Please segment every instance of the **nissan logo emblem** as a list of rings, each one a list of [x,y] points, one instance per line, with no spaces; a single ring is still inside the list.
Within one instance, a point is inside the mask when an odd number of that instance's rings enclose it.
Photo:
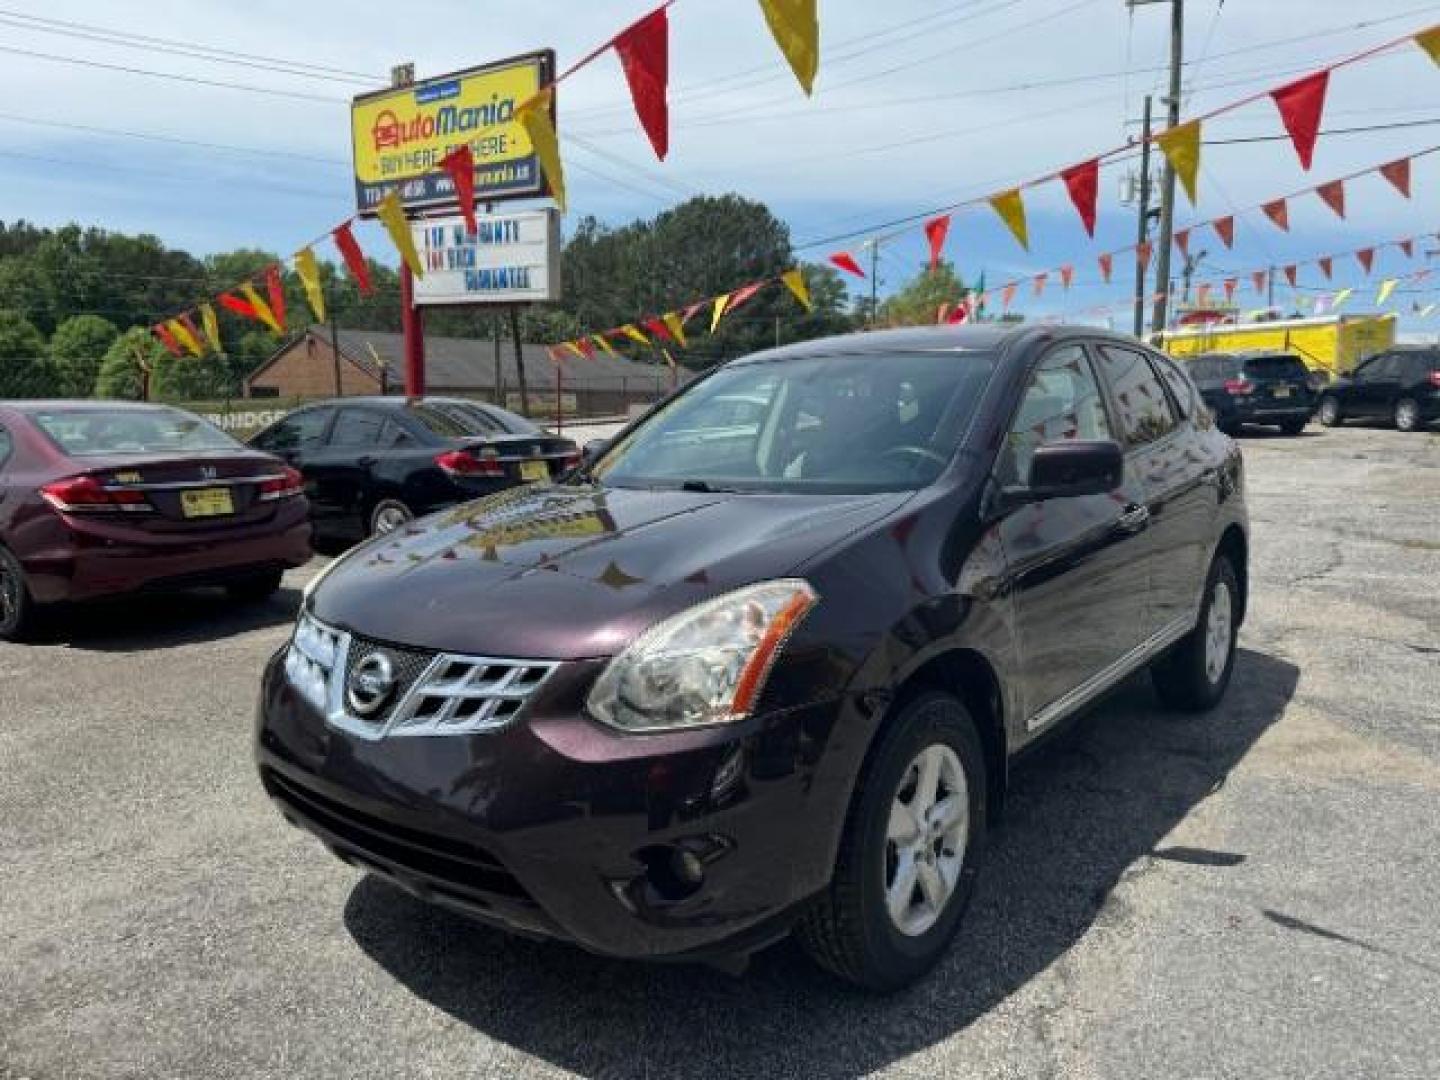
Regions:
[[[350,674],[346,690],[347,702],[354,713],[363,718],[373,715],[385,705],[395,688],[396,679],[393,664],[389,656],[381,652],[372,652],[361,659]]]

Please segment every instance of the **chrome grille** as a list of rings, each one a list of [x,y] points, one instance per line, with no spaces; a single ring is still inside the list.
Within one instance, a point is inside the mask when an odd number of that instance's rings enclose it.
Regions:
[[[294,689],[334,727],[371,741],[389,736],[415,736],[482,733],[499,730],[514,720],[528,699],[559,665],[552,662],[465,656],[397,646],[333,629],[302,611],[285,659],[286,676]],[[346,687],[357,664],[373,652],[384,652],[391,661],[395,674],[394,704],[365,719],[355,715],[346,707]]]

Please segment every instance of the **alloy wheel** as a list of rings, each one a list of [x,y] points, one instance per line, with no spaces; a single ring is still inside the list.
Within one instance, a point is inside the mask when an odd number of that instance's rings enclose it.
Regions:
[[[386,535],[402,527],[411,520],[412,516],[405,507],[396,504],[389,504],[377,510],[373,519],[373,534],[379,536]]]
[[[886,836],[883,867],[886,907],[893,925],[900,933],[912,937],[922,935],[938,922],[956,891],[964,861],[970,826],[968,782],[958,754],[948,746],[934,743],[921,751],[906,769],[892,801]]]
[[[1217,580],[1212,595],[1207,618],[1205,637],[1205,675],[1212,685],[1218,683],[1223,676],[1231,651],[1233,628],[1232,603],[1230,589],[1224,580]]]
[[[1395,424],[1399,430],[1408,432],[1417,429],[1419,422],[1419,412],[1417,403],[1410,399],[1404,399],[1397,404],[1395,411]]]
[[[1320,412],[1320,418],[1323,425],[1332,426],[1338,422],[1339,412],[1338,401],[1333,397],[1326,397],[1322,402]]]

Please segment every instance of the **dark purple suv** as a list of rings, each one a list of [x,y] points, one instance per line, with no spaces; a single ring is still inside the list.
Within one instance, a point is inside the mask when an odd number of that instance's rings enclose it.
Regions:
[[[268,665],[258,713],[257,754],[262,782],[286,818],[320,837],[339,857],[427,899],[520,933],[563,939],[611,956],[677,959],[735,958],[794,930],[824,966],[866,987],[893,988],[920,976],[948,946],[966,906],[1013,755],[1147,665],[1163,700],[1185,709],[1211,708],[1226,690],[1246,600],[1248,542],[1240,459],[1182,370],[1134,340],[1085,329],[984,327],[867,333],[762,353],[722,366],[639,420],[562,481],[518,488],[417,521],[337,561],[307,595],[293,638]]]

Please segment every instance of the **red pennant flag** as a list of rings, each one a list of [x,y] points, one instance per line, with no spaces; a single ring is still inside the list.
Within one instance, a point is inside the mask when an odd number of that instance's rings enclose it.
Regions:
[[[1109,253],[1105,253],[1098,256],[1098,261],[1104,282],[1108,284],[1111,281],[1113,269],[1113,255]]]
[[[1081,218],[1088,235],[1093,239],[1095,231],[1098,192],[1099,164],[1098,159],[1093,159],[1065,169],[1060,175]]]
[[[1191,232],[1189,228],[1178,230],[1174,235],[1174,242],[1177,248],[1180,252],[1183,258],[1188,258],[1189,252],[1189,243]]]
[[[1256,292],[1263,295],[1266,291],[1267,279],[1267,272],[1263,271],[1256,271],[1252,273],[1252,281]]]
[[[865,273],[851,255],[845,251],[828,256],[829,261],[840,269],[860,278],[865,278]]]
[[[265,270],[265,282],[267,290],[269,305],[277,323],[283,332],[285,325],[285,298],[280,265],[273,264]]]
[[[1282,198],[1263,205],[1262,210],[1272,221],[1278,227],[1284,231],[1289,231],[1288,212],[1288,202]]]
[[[727,305],[724,310],[727,315],[745,303],[764,287],[767,282],[753,283],[742,287],[731,294]]]
[[[1073,281],[1074,271],[1074,267],[1068,264],[1061,267],[1059,271],[1062,285],[1067,291],[1070,288]]]
[[[353,234],[350,222],[346,222],[332,231],[332,236],[350,273],[356,281],[361,295],[371,295],[374,290],[364,256]]]
[[[644,321],[644,324],[658,340],[671,341],[673,337],[663,319],[659,317],[654,317]]]
[[[1227,303],[1233,301],[1238,282],[1237,278],[1228,278],[1223,282]]]
[[[1016,283],[1012,282],[1003,287],[1002,298],[1002,306],[1004,310],[1008,311],[1014,299],[1017,289]]]
[[[1304,169],[1310,170],[1314,148],[1320,127],[1330,71],[1326,70],[1308,76],[1272,92],[1271,96],[1280,112],[1282,122],[1291,138]]]
[[[1372,271],[1374,255],[1374,248],[1365,248],[1356,251],[1355,255],[1366,275],[1369,275]]]
[[[1332,279],[1333,261],[1332,257],[1322,257],[1317,260],[1318,265],[1324,276],[1328,280]]]
[[[638,21],[614,39],[613,43],[622,65],[631,93],[637,116],[658,158],[664,161],[668,152],[668,29],[667,4],[660,7]]]
[[[952,325],[962,324],[968,321],[970,313],[970,306],[964,301],[956,304],[949,316],[948,323]]]
[[[1034,296],[1039,297],[1043,294],[1048,278],[1048,272],[1043,272],[1035,276],[1034,281]]]
[[[1343,180],[1336,180],[1319,186],[1315,190],[1317,195],[1342,219],[1346,218],[1345,195]]]
[[[1221,241],[1227,249],[1233,249],[1234,239],[1234,220],[1233,215],[1214,220],[1211,224],[1214,230]]]
[[[587,360],[594,360],[595,348],[588,338],[582,337],[575,341],[576,346]]]
[[[458,202],[466,224],[467,234],[474,235],[478,232],[478,226],[475,211],[474,180],[475,167],[473,153],[468,144],[463,144],[441,159],[440,165],[450,176],[454,185]]]
[[[1411,159],[1403,158],[1380,167],[1379,172],[1407,199],[1411,197]]]
[[[1398,246],[1407,258],[1413,258],[1413,239],[1398,240]]]
[[[152,331],[159,339],[167,350],[177,358],[183,355],[181,347],[171,331],[163,323],[152,327]]]
[[[1293,288],[1297,285],[1297,268],[1294,264],[1284,267],[1284,274],[1290,286]]]
[[[254,307],[247,301],[228,293],[222,293],[216,298],[220,305],[227,310],[235,314],[252,320],[258,318]]]
[[[1137,261],[1143,269],[1148,269],[1151,258],[1153,246],[1150,241],[1144,241],[1136,246],[1136,253]]]
[[[925,222],[924,229],[930,248],[929,270],[933,273],[937,268],[951,222],[951,215],[947,214]]]
[[[1198,284],[1197,291],[1197,306],[1201,308],[1207,307],[1211,290],[1211,286],[1207,283]]]

